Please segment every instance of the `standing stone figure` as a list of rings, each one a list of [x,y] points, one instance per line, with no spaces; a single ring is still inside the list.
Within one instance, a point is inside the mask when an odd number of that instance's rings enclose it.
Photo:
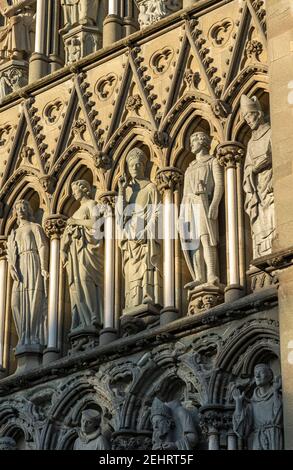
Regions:
[[[89,183],[83,179],[72,183],[72,190],[74,198],[80,202],[80,207],[67,222],[67,226],[62,237],[62,262],[67,271],[72,313],[72,331],[78,328],[84,328],[93,326],[100,327],[102,323],[101,289],[102,269],[98,252],[99,246],[99,242],[94,236],[94,226],[97,220],[97,211],[96,202],[92,199],[91,194],[92,189]]]
[[[252,136],[248,144],[244,173],[244,190],[246,194],[245,209],[250,218],[252,228],[253,248],[253,254],[254,258],[266,255],[272,252],[272,243],[275,233],[274,206],[274,196],[273,189],[271,129],[269,124],[264,121],[264,114],[258,100],[255,96],[251,99],[244,95],[241,98],[241,110],[244,118],[252,131]]]
[[[22,11],[14,16],[8,17],[6,25],[0,28],[0,62],[13,59],[18,60],[28,59],[30,55],[34,50],[35,19],[35,14],[33,9],[29,7],[24,7]]]
[[[35,345],[46,346],[46,340],[47,295],[48,265],[48,246],[44,231],[40,225],[34,222],[32,210],[29,204],[26,200],[19,200],[15,205],[18,227],[12,231],[8,238],[7,247],[8,262],[11,276],[13,280],[11,307],[18,337],[19,339],[18,346],[31,345]]]
[[[81,423],[81,428],[78,433],[79,435],[78,439],[74,442],[74,450],[110,450],[110,445],[106,438],[102,435],[101,426],[101,419],[102,417],[100,412],[96,410],[89,409],[82,412]]]
[[[142,149],[134,148],[129,153],[126,160],[132,181],[128,182],[126,176],[122,176],[119,181],[119,203],[118,210],[121,230],[120,241],[120,247],[122,252],[126,299],[124,308],[129,309],[144,304],[161,304],[161,273],[159,267],[159,263],[161,256],[161,249],[160,244],[156,238],[156,227],[158,212],[158,202],[159,196],[156,186],[149,180],[145,176],[147,158]]]
[[[283,449],[282,412],[281,384],[278,377],[274,382],[274,376],[270,367],[265,364],[257,364],[254,371],[256,387],[250,400],[245,398],[244,391],[242,394],[236,386],[232,394],[236,404],[236,408],[233,417],[233,424],[234,432],[240,437],[247,440],[248,449],[253,450],[279,450]]]
[[[63,8],[65,28],[69,29],[73,26],[82,25],[95,25],[97,20],[99,0],[61,0],[61,4]]]
[[[217,246],[219,242],[218,223],[218,215],[219,205],[223,195],[224,187],[222,170],[216,159],[210,154],[211,138],[204,132],[196,132],[191,137],[191,152],[197,157],[186,170],[184,182],[184,193],[180,212],[179,231],[186,260],[194,281],[199,285],[207,283],[210,285],[217,285],[219,282],[218,269],[218,259]]]
[[[168,403],[164,403],[157,398],[155,398],[152,405],[151,412],[151,420],[153,428],[153,450],[193,450],[198,441],[198,435],[190,412],[183,408],[178,400]]]

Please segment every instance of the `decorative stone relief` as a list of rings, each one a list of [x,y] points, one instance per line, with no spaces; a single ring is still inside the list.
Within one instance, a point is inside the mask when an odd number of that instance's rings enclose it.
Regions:
[[[48,272],[48,248],[46,238],[43,230],[41,226],[34,222],[32,210],[28,202],[24,200],[20,200],[15,205],[18,227],[12,231],[8,238],[7,247],[7,255],[10,272],[13,281],[11,305],[16,329],[18,337],[18,349],[22,346],[37,346],[44,347],[46,343],[47,293],[48,287],[47,283],[49,275]]]
[[[165,48],[159,50],[155,52],[152,56],[150,60],[150,65],[153,70],[154,73],[160,75],[160,74],[164,74],[168,69],[169,68],[173,58],[174,54],[174,53],[173,49],[169,47],[165,47]]]
[[[252,40],[248,42],[246,46],[246,54],[249,59],[253,62],[257,62],[259,61],[259,57],[263,51],[263,46],[261,42],[257,40]]]
[[[13,129],[11,125],[7,123],[0,128],[0,146],[1,148],[5,147],[8,143],[10,139],[12,130]]]
[[[152,450],[193,450],[198,442],[198,434],[191,413],[184,408],[178,400],[172,402],[166,403],[163,402],[157,398],[155,398],[151,408],[151,419],[153,430],[153,443]]]
[[[63,35],[64,43],[65,48],[66,64],[72,64],[76,62],[82,58],[96,51],[101,48],[102,44],[102,35],[97,27],[81,26],[76,27],[76,28],[69,30],[69,32]]]
[[[210,153],[211,139],[205,132],[196,132],[191,137],[191,151],[197,157],[189,166],[185,174],[183,199],[181,204],[179,224],[179,229],[183,251],[193,282],[186,286],[189,290],[189,298],[190,302],[189,313],[191,314],[199,310],[203,310],[205,306],[214,305],[221,299],[221,291],[219,283],[218,266],[218,256],[217,247],[219,242],[218,225],[218,212],[224,189],[224,184],[222,170],[216,159]]]
[[[61,117],[62,111],[64,107],[64,103],[59,99],[57,99],[52,102],[48,103],[45,107],[43,111],[43,116],[47,125],[52,125],[56,124],[60,117]]]
[[[98,80],[95,87],[95,92],[100,100],[103,101],[109,100],[114,91],[118,81],[118,78],[116,74],[112,73],[111,73],[98,79]]]
[[[102,418],[100,410],[89,409],[82,412],[81,419],[81,425],[80,429],[78,433],[79,435],[78,439],[74,442],[74,450],[110,450],[110,445],[106,438],[102,435],[101,424]]]
[[[219,22],[218,22],[212,26],[209,32],[209,36],[211,40],[214,47],[223,47],[226,45],[230,38],[233,30],[234,24],[233,20],[230,18],[224,18],[224,19]]]
[[[147,309],[147,305],[161,305],[161,274],[159,264],[159,260],[161,253],[160,243],[155,237],[156,232],[155,227],[158,214],[159,195],[155,184],[148,180],[145,176],[147,157],[143,150],[134,147],[129,153],[126,160],[131,179],[129,181],[126,175],[122,176],[119,181],[119,207],[118,207],[121,231],[120,245],[123,261],[123,268],[125,279],[125,309],[128,311],[139,306],[144,305]]]
[[[87,129],[86,127],[86,123],[84,119],[81,118],[76,120],[72,128],[72,132],[75,139],[80,141],[84,141],[84,133],[85,133]]]
[[[282,426],[283,422],[282,411],[281,382],[279,377],[274,378],[273,370],[266,364],[256,364],[254,371],[254,378],[256,387],[251,398],[246,397],[244,392],[236,386],[232,392],[236,407],[233,417],[233,425],[234,431],[240,438],[245,439],[249,450],[283,450],[283,433]]]
[[[270,254],[272,250],[272,245],[275,235],[274,201],[272,159],[271,129],[269,124],[265,122],[264,115],[257,97],[250,98],[243,94],[241,101],[241,108],[242,114],[246,122],[252,131],[252,136],[248,144],[244,173],[245,209],[250,218],[252,231],[253,247],[253,256],[256,258]]]
[[[135,0],[139,8],[139,16],[138,20],[141,28],[148,26],[156,22],[178,10],[182,8],[182,0]]]
[[[193,88],[197,89],[199,84],[201,80],[200,73],[198,72],[194,72],[190,69],[187,69],[184,75],[184,79],[188,88]]]
[[[8,95],[18,90],[27,84],[28,80],[28,71],[26,67],[19,66],[13,65],[13,62],[3,65],[5,66],[0,67],[0,100],[2,100]]]
[[[72,190],[74,198],[80,202],[80,208],[67,221],[67,225],[62,238],[61,251],[62,262],[67,272],[71,304],[72,316],[72,322],[71,331],[89,329],[94,333],[96,329],[101,327],[102,323],[102,299],[101,288],[99,281],[101,270],[100,261],[98,253],[99,245],[99,241],[94,236],[94,225],[97,219],[97,210],[96,203],[92,198],[92,189],[89,182],[82,180],[72,183]]]

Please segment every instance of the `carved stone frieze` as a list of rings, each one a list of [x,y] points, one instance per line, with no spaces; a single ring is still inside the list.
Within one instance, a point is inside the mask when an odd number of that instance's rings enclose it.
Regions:
[[[183,176],[182,171],[178,169],[173,167],[170,167],[159,170],[156,176],[156,180],[157,186],[159,191],[163,193],[167,190],[175,190],[183,181]]]

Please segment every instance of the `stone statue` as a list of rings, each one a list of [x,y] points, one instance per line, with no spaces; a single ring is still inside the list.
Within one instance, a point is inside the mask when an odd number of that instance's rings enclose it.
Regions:
[[[81,25],[96,25],[98,13],[99,1],[101,0],[61,0],[61,4],[63,8],[64,16],[65,29],[69,29],[74,26]]]
[[[13,16],[7,18],[7,24],[0,28],[0,62],[14,59],[17,60],[28,60],[29,57],[34,50],[35,20],[35,12],[31,7],[27,6],[22,9],[22,11]]]
[[[0,437],[0,451],[4,451],[17,450],[17,446],[15,441],[13,438],[9,437]]]
[[[72,331],[78,328],[84,328],[90,326],[100,327],[102,324],[101,288],[102,268],[98,251],[100,245],[98,240],[94,236],[94,226],[98,217],[97,205],[91,195],[92,189],[89,183],[83,179],[72,183],[72,190],[74,198],[80,203],[80,207],[67,222],[67,226],[62,237],[61,250],[62,262],[67,271],[72,313]]]
[[[11,307],[19,341],[18,346],[31,345],[35,345],[46,346],[46,340],[47,296],[48,264],[48,246],[44,231],[40,225],[34,222],[32,210],[29,204],[26,200],[19,200],[15,205],[18,227],[12,231],[8,238],[7,247],[7,255],[10,272],[13,281]]]
[[[219,205],[223,195],[224,187],[222,170],[218,162],[210,153],[211,139],[205,132],[196,132],[191,137],[191,151],[197,157],[189,166],[185,174],[184,185],[184,193],[180,211],[179,228],[184,254],[194,282],[198,285],[206,284],[215,285],[219,285],[218,268],[218,259],[217,246],[219,242],[218,225],[218,215]]]
[[[245,210],[250,218],[252,228],[253,248],[253,256],[255,258],[269,254],[272,250],[272,242],[275,235],[274,202],[272,166],[272,156],[271,129],[269,124],[264,121],[264,115],[257,97],[251,99],[244,95],[241,98],[241,110],[244,118],[252,131],[252,136],[248,144],[244,173],[244,190],[246,195],[245,206]]]
[[[111,448],[109,443],[106,438],[102,434],[101,427],[101,423],[102,417],[100,412],[96,410],[90,409],[82,412],[81,423],[81,428],[79,431],[79,436],[74,444],[74,450],[110,450]]]
[[[155,398],[152,405],[151,412],[151,421],[153,428],[153,450],[193,450],[198,442],[198,435],[191,413],[184,408],[182,406],[178,400],[168,403],[164,403],[157,398]]]
[[[161,305],[161,293],[162,277],[159,266],[159,261],[161,257],[161,247],[159,242],[156,238],[156,226],[158,213],[159,195],[155,184],[146,178],[145,174],[147,158],[142,149],[134,148],[129,153],[126,160],[131,179],[129,183],[125,175],[120,178],[119,185],[118,215],[120,222],[121,231],[119,243],[122,253],[125,282],[125,308],[129,309],[144,304]]]
[[[236,404],[236,408],[233,417],[233,424],[234,432],[240,437],[247,440],[248,449],[253,450],[279,450],[283,449],[282,412],[281,384],[279,376],[274,382],[274,376],[270,367],[265,364],[257,364],[254,371],[256,387],[251,399],[247,399],[242,391],[242,394],[236,386],[232,393]]]
[[[136,3],[139,3],[139,15],[138,20],[141,28],[147,26],[156,22],[160,20],[166,16],[181,8],[183,3],[178,0],[141,0]]]

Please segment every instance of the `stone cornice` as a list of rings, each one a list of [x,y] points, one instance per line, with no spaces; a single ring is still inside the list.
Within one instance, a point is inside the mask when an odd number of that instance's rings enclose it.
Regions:
[[[149,40],[149,38],[161,34],[167,29],[176,27],[185,21],[190,17],[201,16],[212,10],[220,7],[234,0],[201,0],[194,5],[178,11],[156,23],[134,33],[118,41],[112,45],[87,56],[74,64],[66,66],[47,76],[37,81],[26,86],[4,98],[0,106],[0,110],[4,110],[7,107],[9,107],[19,100],[37,93],[42,90],[55,85],[59,81],[64,81],[74,74],[110,59],[110,57],[121,53],[126,50],[134,44],[141,44]]]
[[[252,265],[261,270],[271,272],[274,270],[281,270],[289,267],[293,265],[293,245],[287,249],[275,251],[269,255],[261,257],[262,258],[254,259],[251,263]]]
[[[122,338],[104,346],[99,346],[86,352],[65,357],[49,365],[39,368],[23,374],[13,375],[0,380],[0,397],[2,397],[23,389],[32,387],[45,381],[56,379],[88,368],[98,368],[102,363],[135,353],[148,347],[152,348],[158,345],[166,343],[171,340],[177,339],[216,327],[231,321],[247,317],[251,315],[276,306],[278,302],[276,288],[270,288],[247,296],[236,301],[219,305],[202,314],[179,319],[165,326],[161,326],[132,335],[126,338]]]

